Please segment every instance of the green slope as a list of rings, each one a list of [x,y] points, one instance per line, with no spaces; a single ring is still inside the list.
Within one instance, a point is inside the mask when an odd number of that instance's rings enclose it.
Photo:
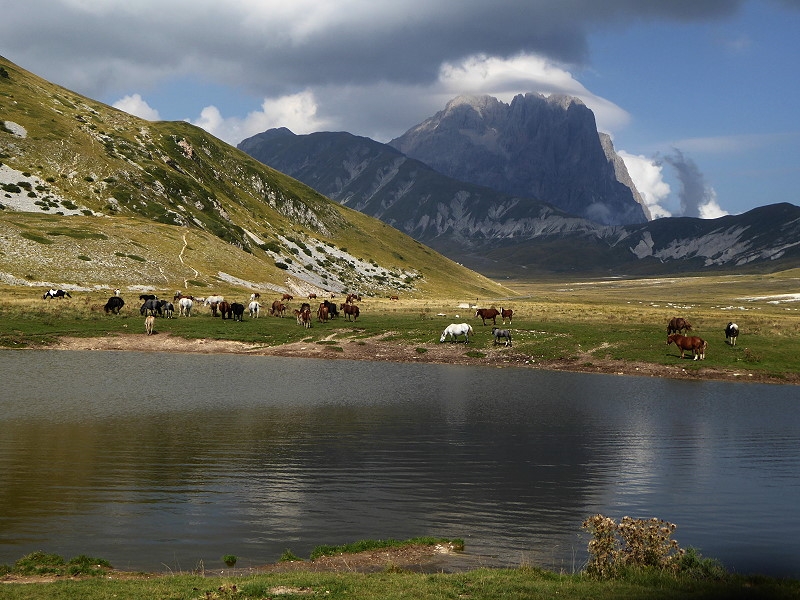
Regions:
[[[148,122],[45,81],[0,56],[0,282],[21,285],[183,287],[222,286],[359,291],[366,294],[459,295],[508,294],[508,290],[460,266],[379,221],[338,205],[301,183],[262,164],[197,127],[184,122]]]

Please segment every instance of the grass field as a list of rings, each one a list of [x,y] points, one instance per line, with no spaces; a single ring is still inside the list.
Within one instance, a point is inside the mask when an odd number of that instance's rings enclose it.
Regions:
[[[685,370],[718,369],[789,381],[800,372],[800,269],[773,275],[717,276],[652,279],[557,282],[503,282],[519,295],[507,298],[434,298],[425,300],[365,298],[359,304],[362,314],[355,323],[340,318],[305,329],[297,325],[291,313],[304,299],[291,300],[286,318],[269,317],[267,308],[274,298],[262,297],[262,317],[238,323],[211,317],[208,307],[196,307],[193,318],[157,319],[157,329],[179,337],[233,340],[267,348],[301,341],[335,347],[338,342],[368,339],[417,347],[421,353],[439,346],[439,337],[444,327],[451,322],[470,322],[476,334],[459,352],[479,357],[492,353],[496,357],[504,354],[544,364],[555,361],[587,370],[596,364],[612,362],[646,364],[654,368],[679,366]],[[62,337],[104,337],[143,332],[137,292],[122,292],[127,302],[120,315],[106,315],[102,308],[111,293],[107,290],[74,293],[72,299],[41,300],[42,289],[7,286],[1,290],[5,301],[0,306],[0,347],[13,348],[47,346]],[[672,316],[683,316],[693,324],[693,334],[707,339],[709,346],[705,361],[680,360],[678,348],[666,345],[666,324]],[[490,323],[483,327],[474,306],[513,307],[514,322],[506,325],[513,334],[513,348],[494,347]],[[736,346],[727,345],[723,331],[729,320],[738,323],[741,332]],[[233,289],[220,290],[231,300],[246,303],[249,292]],[[163,290],[159,296],[171,298],[174,290]]]

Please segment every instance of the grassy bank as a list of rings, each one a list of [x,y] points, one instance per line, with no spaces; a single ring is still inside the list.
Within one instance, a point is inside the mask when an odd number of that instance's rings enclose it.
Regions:
[[[397,302],[384,298],[364,298],[360,305],[361,315],[355,323],[340,318],[305,329],[297,325],[290,312],[304,299],[291,300],[286,318],[269,317],[267,308],[274,298],[263,297],[262,318],[236,323],[211,317],[208,307],[196,307],[193,318],[158,319],[157,331],[189,339],[227,339],[262,347],[273,347],[298,342],[326,345],[332,354],[344,343],[367,339],[417,348],[420,356],[439,345],[439,335],[450,322],[470,322],[476,333],[469,345],[450,345],[452,356],[492,359],[492,365],[508,357],[510,363],[547,364],[554,363],[581,370],[608,369],[608,363],[650,365],[652,375],[678,368],[688,374],[713,369],[738,373],[742,377],[795,383],[800,369],[800,303],[789,296],[800,290],[800,274],[797,270],[769,276],[725,276],[579,282],[505,282],[519,294],[510,298],[400,298]],[[110,337],[144,333],[137,292],[122,292],[127,304],[119,315],[106,315],[102,309],[110,291],[75,292],[72,299],[42,301],[41,290],[10,286],[2,289],[4,301],[0,307],[0,347],[12,348],[46,346],[63,337]],[[693,333],[709,341],[705,361],[680,360],[676,346],[666,346],[666,324],[672,316],[683,316],[693,324]],[[474,315],[474,305],[514,308],[514,322],[506,325],[512,332],[513,348],[494,346],[490,323],[484,326]],[[738,323],[741,331],[736,347],[725,343],[724,327],[730,320]],[[249,291],[222,289],[227,298],[246,303]],[[171,298],[175,290],[161,290],[158,296]]]
[[[406,572],[356,573],[325,573],[301,572],[231,577],[204,577],[192,575],[122,578],[111,576],[41,583],[0,583],[0,596],[9,600],[72,598],[91,600],[114,598],[133,600],[150,600],[154,599],[187,600],[290,598],[324,597],[332,600],[356,598],[366,600],[470,598],[474,600],[503,598],[507,600],[540,598],[581,599],[638,599],[797,598],[800,594],[800,582],[793,580],[778,580],[761,577],[729,576],[722,580],[699,580],[649,572],[632,572],[623,578],[607,581],[598,581],[582,575],[563,575],[528,567],[514,569],[481,569],[455,574],[423,574]]]

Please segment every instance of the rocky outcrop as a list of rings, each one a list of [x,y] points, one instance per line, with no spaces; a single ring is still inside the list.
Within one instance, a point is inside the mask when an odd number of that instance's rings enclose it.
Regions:
[[[629,224],[647,222],[648,214],[621,160],[614,151],[609,138],[604,142],[598,132],[592,111],[576,98],[555,95],[548,97],[530,93],[516,96],[509,106],[490,96],[462,96],[451,100],[443,110],[389,143],[407,156],[419,160],[451,178],[491,188],[510,195],[538,199],[571,214],[603,224]]]

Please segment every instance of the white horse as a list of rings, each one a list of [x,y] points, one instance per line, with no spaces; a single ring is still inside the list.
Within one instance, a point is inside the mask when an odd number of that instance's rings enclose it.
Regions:
[[[193,306],[193,299],[184,297],[179,300],[179,315],[181,316],[190,317]]]
[[[445,339],[449,336],[452,341],[457,341],[458,336],[463,335],[465,338],[465,344],[469,342],[469,336],[473,334],[473,328],[467,323],[462,323],[460,324],[449,324],[444,330],[440,338],[440,343],[445,341]]]
[[[260,306],[259,302],[256,300],[252,300],[248,306],[249,314],[250,318],[258,318],[259,314]]]

